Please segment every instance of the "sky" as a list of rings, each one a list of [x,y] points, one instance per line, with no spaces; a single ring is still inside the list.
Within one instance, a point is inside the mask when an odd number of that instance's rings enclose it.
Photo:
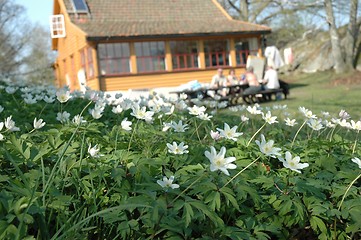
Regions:
[[[26,14],[29,18],[31,22],[37,23],[49,28],[50,24],[49,23],[49,16],[52,15],[53,7],[53,0],[15,0],[16,3],[25,7],[26,9]]]

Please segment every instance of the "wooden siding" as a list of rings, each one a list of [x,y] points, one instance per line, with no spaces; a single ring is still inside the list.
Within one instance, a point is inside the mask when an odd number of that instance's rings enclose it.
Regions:
[[[81,68],[80,64],[80,50],[85,47],[88,46],[85,37],[85,33],[72,23],[66,11],[63,1],[58,0],[59,8],[55,9],[60,11],[53,14],[63,14],[66,30],[66,37],[57,39],[56,44],[56,48],[58,55],[55,65],[56,70],[55,70],[57,81],[57,86],[64,86],[66,83],[66,73],[70,76],[74,74],[70,72],[72,68],[70,64],[70,56],[73,56],[76,70],[77,71]],[[74,89],[79,89],[79,82],[77,81],[74,83],[72,83]],[[95,73],[97,76],[96,67],[96,61],[94,57],[94,67]],[[63,66],[65,61],[68,66]],[[67,72],[63,71],[66,70]]]
[[[190,72],[176,72],[166,73],[147,75],[140,75],[119,77],[107,78],[102,78],[100,81],[100,90],[105,91],[112,91],[134,89],[150,89],[162,87],[176,87],[186,83],[193,80],[197,80],[202,83],[210,83],[213,76],[217,73],[217,69],[210,70],[205,70]],[[244,68],[235,68],[237,76],[239,76],[246,71]],[[229,69],[225,68],[224,73],[227,77]]]
[[[197,80],[203,83],[210,83],[212,76],[216,73],[216,69],[205,69],[205,55],[203,51],[204,47],[203,41],[207,39],[225,39],[230,40],[230,63],[235,66],[234,38],[240,37],[245,38],[250,38],[254,37],[258,38],[259,46],[259,55],[263,54],[260,47],[261,35],[250,34],[246,35],[220,36],[215,37],[209,36],[204,36],[201,38],[188,38],[190,37],[179,38],[157,39],[166,43],[166,62],[168,70],[172,70],[172,60],[169,45],[169,41],[175,40],[179,41],[184,40],[196,40],[199,48],[199,71],[172,72],[144,74],[137,74],[137,69],[135,52],[134,47],[134,41],[129,41],[130,45],[130,53],[131,71],[134,75],[118,77],[98,77],[98,61],[96,51],[96,42],[86,42],[86,33],[82,31],[79,27],[72,23],[65,7],[63,0],[54,0],[54,14],[63,14],[64,16],[66,31],[66,38],[53,39],[53,49],[58,51],[58,56],[54,65],[57,82],[57,86],[61,87],[67,84],[66,75],[73,76],[78,76],[71,72],[72,67],[70,57],[72,55],[74,62],[74,69],[78,72],[81,68],[81,61],[80,50],[88,47],[92,47],[94,74],[94,78],[87,80],[87,86],[95,90],[112,91],[134,89],[149,89],[161,87],[175,87],[193,80]],[[80,89],[79,82],[72,83],[72,90]],[[244,68],[236,68],[236,73],[238,77],[244,70]],[[226,67],[224,72],[226,76],[230,67]],[[155,39],[145,39],[142,41],[151,41]]]

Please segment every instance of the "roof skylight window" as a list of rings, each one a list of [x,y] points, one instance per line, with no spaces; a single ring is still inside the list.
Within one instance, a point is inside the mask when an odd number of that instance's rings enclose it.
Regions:
[[[86,3],[85,0],[72,0],[74,11],[78,13],[88,13],[89,11]]]

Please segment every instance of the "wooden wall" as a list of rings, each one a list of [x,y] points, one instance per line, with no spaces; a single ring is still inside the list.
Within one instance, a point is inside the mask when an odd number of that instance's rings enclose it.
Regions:
[[[57,4],[57,10],[60,12],[54,12],[54,14],[63,14],[64,18],[66,33],[66,37],[56,39],[55,47],[53,43],[53,49],[57,50],[58,54],[57,59],[55,63],[55,72],[57,80],[57,84],[59,87],[63,86],[67,84],[66,77],[66,73],[70,77],[72,82],[70,87],[73,89],[79,89],[79,84],[77,79],[73,79],[73,76],[77,76],[77,73],[72,73],[71,58],[72,57],[75,65],[74,68],[77,72],[81,67],[80,50],[88,45],[85,38],[86,34],[75,25],[71,21],[65,7],[63,1],[58,0]],[[95,54],[93,54],[94,58],[95,59]]]
[[[100,90],[105,91],[112,91],[134,89],[149,89],[161,87],[176,87],[186,83],[193,80],[197,80],[201,83],[210,83],[213,76],[217,73],[217,69],[210,70],[203,70],[188,72],[176,72],[156,74],[146,75],[141,75],[118,77],[108,78],[104,78],[100,80]],[[240,76],[246,70],[243,68],[235,68],[237,76]],[[227,76],[229,69],[224,69],[225,76]],[[93,82],[92,85],[88,85],[92,88]]]
[[[95,46],[86,41],[86,33],[72,23],[62,0],[57,0],[54,10],[54,14],[63,14],[66,28],[66,37],[53,40],[53,49],[58,51],[58,56],[55,65],[55,72],[57,80],[57,85],[61,87],[67,84],[66,75],[71,78],[71,90],[80,89],[79,83],[77,78],[77,74],[71,72],[73,68],[77,73],[81,68],[81,59],[80,50],[88,47],[92,47],[92,51],[94,68],[94,78],[87,80],[87,86],[95,90],[112,91],[134,89],[149,89],[161,87],[172,87],[181,85],[193,80],[197,80],[202,83],[210,83],[212,77],[216,72],[217,68],[211,69],[205,69],[203,46],[203,41],[212,37],[204,37],[201,39],[192,39],[197,41],[201,44],[199,53],[200,57],[200,69],[196,71],[172,72],[161,73],[139,74],[106,78],[98,77],[98,70]],[[253,34],[254,35],[242,35],[230,37],[224,36],[219,36],[216,38],[226,38],[230,40],[230,61],[234,66],[235,64],[234,37],[250,38],[255,36],[260,42],[261,36]],[[236,73],[239,77],[243,71],[244,73],[244,68],[236,68]],[[135,56],[132,56],[132,69],[136,68],[135,60]],[[228,76],[228,70],[230,67],[224,68],[224,74]],[[167,57],[168,65],[171,60],[170,56]],[[75,66],[71,66],[72,58]],[[166,41],[173,39],[163,39]],[[149,41],[148,38],[143,41]]]

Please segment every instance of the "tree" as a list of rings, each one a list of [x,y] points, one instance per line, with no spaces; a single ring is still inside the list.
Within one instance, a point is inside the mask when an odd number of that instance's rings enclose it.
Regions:
[[[51,65],[54,59],[50,50],[50,34],[43,28],[28,21],[24,7],[17,4],[12,0],[0,0],[0,78],[16,78],[28,82],[52,82],[54,77]]]
[[[276,35],[276,39],[282,37],[283,33],[288,32],[293,33],[297,37],[298,30],[306,31],[311,30],[328,28],[332,50],[332,57],[335,62],[334,68],[336,72],[344,72],[355,68],[356,60],[360,51],[360,44],[358,40],[361,22],[358,18],[360,0],[324,0],[221,0],[221,3],[231,14],[234,18],[261,24],[266,24],[272,27],[279,36]],[[289,20],[295,19],[295,14],[304,20],[298,24],[292,24]],[[344,34],[340,34],[340,24],[345,25],[347,29]],[[305,24],[304,19],[313,19],[313,23]],[[279,19],[288,19],[286,24],[279,23]],[[337,22],[336,15],[341,17],[344,21]]]
[[[325,0],[324,2],[327,19],[327,22],[329,26],[329,30],[332,48],[332,55],[334,59],[335,63],[334,67],[337,73],[343,72],[346,68],[346,65],[342,55],[341,43],[339,34],[338,33],[335,21],[333,8],[332,4],[332,0]]]
[[[18,26],[22,26],[18,20],[18,18],[25,9],[9,0],[0,0],[0,76],[9,76],[15,72],[17,68],[21,65],[22,61],[21,57],[19,57],[19,54],[24,48],[27,40],[26,33],[23,38],[21,35],[27,31]],[[25,30],[22,34],[22,30]]]
[[[52,64],[55,60],[55,53],[50,51],[51,47],[50,35],[49,31],[42,26],[35,26],[32,30],[32,36],[31,40],[27,43],[27,50],[28,54],[24,58],[23,65],[23,70],[20,74],[25,77],[28,82],[37,83],[54,83],[54,72]]]

